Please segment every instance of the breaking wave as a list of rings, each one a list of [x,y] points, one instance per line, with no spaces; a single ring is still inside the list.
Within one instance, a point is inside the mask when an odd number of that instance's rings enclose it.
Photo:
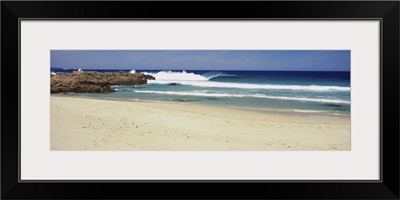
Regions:
[[[170,71],[161,71],[156,73],[142,72],[145,74],[154,76],[156,80],[152,82],[157,84],[160,80],[163,84],[163,82],[168,81],[207,81],[213,78],[220,76],[236,76],[222,73],[206,73],[202,75],[197,74],[190,72],[189,73],[185,71],[180,72]]]
[[[234,75],[219,73],[204,74],[202,75],[184,71],[180,72],[168,71],[159,71],[161,72],[154,73],[142,72],[145,74],[154,76],[156,80],[149,80],[148,83],[151,84],[168,84],[172,82],[178,83],[182,85],[187,85],[201,87],[226,88],[254,89],[282,90],[289,90],[312,91],[321,91],[319,92],[328,91],[350,91],[350,87],[330,86],[308,85],[285,85],[263,84],[237,83],[227,82],[222,82],[210,81],[210,79],[221,76],[236,76]]]

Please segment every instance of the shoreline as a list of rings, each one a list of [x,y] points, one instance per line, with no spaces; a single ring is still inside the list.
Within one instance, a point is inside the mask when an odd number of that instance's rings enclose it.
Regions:
[[[324,118],[320,116],[309,117],[274,113],[267,113],[233,109],[217,106],[177,102],[160,102],[123,100],[109,100],[105,99],[58,95],[50,95],[50,150],[129,150],[152,151],[176,151],[197,150],[218,151],[222,150],[249,151],[272,150],[276,151],[287,150],[350,150],[351,137],[350,130],[350,118]]]
[[[206,106],[216,108],[223,108],[227,109],[236,110],[246,111],[260,113],[273,114],[293,116],[313,117],[334,118],[339,118],[350,119],[351,114],[341,113],[337,113],[326,111],[321,111],[303,110],[289,109],[285,110],[269,108],[247,107],[242,107],[226,105],[226,106],[207,104],[195,102],[190,102],[168,101],[161,101],[151,100],[135,99],[113,98],[104,98],[84,96],[71,96],[67,94],[51,94],[51,96],[58,97],[76,98],[89,99],[105,100],[114,101],[137,102],[159,103],[176,104],[184,105],[191,104],[195,105]]]

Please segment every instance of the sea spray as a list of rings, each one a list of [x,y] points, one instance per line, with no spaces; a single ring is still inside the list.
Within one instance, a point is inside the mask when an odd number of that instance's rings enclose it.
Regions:
[[[161,72],[153,73],[144,72],[144,74],[150,75],[154,76],[156,80],[151,82],[156,83],[157,83],[157,81],[167,82],[170,83],[167,81],[206,81],[209,79],[198,74],[193,73],[189,73],[185,71],[180,72],[166,71],[159,71]]]

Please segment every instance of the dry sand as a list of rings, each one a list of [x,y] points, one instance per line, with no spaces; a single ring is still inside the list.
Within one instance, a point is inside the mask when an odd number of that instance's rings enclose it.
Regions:
[[[199,150],[350,150],[350,118],[331,118],[302,116],[274,113],[266,113],[200,105],[184,102],[171,103],[132,101],[123,101],[51,96],[51,111],[50,146],[51,150]]]

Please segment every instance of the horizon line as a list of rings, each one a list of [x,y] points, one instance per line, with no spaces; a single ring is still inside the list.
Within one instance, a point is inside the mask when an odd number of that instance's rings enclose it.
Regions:
[[[227,69],[218,70],[212,69],[114,69],[110,68],[104,69],[94,69],[76,68],[69,68],[55,67],[51,67],[49,68],[54,68],[66,70],[79,70],[79,69],[88,71],[93,70],[135,70],[144,71],[148,70],[167,71],[281,71],[300,72],[351,72],[350,70],[348,71],[338,71],[320,70],[312,70],[314,71],[306,70],[265,70],[251,69],[247,70],[243,69],[237,70],[236,68],[235,70]]]

